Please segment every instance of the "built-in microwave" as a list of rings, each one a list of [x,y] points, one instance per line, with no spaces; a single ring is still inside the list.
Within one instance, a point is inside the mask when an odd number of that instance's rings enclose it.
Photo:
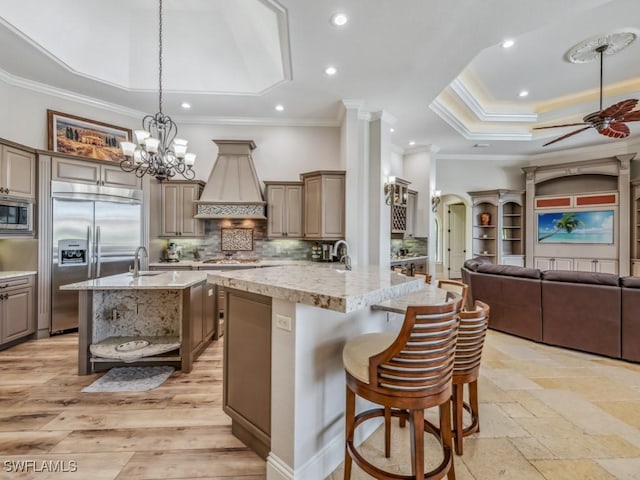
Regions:
[[[33,232],[33,205],[31,202],[12,199],[4,199],[0,198],[0,234],[29,234]]]

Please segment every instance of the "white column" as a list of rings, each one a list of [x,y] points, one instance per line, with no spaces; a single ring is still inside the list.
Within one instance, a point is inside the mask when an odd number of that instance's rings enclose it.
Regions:
[[[368,232],[370,245],[369,254],[369,263],[373,265],[388,265],[390,258],[391,235],[390,230],[390,206],[386,205],[384,192],[383,190],[385,181],[391,170],[391,155],[392,149],[390,133],[390,128],[397,120],[385,111],[372,113],[369,128],[369,185],[370,191],[368,199],[369,221],[369,228]],[[366,206],[360,205],[361,209]]]
[[[630,182],[631,166],[631,161],[636,154],[631,154],[627,155],[618,155],[616,158],[620,161],[618,179],[619,201],[619,236],[620,240],[619,245],[619,276],[630,276],[631,256],[630,242],[632,237],[630,229],[630,224],[631,214],[630,210],[631,196]]]

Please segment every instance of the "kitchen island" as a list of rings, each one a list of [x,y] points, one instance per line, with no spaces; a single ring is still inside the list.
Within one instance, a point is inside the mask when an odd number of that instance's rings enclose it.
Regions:
[[[78,375],[86,375],[95,370],[124,363],[173,365],[185,372],[191,372],[193,362],[211,340],[214,329],[214,308],[215,296],[212,287],[206,285],[206,273],[194,271],[175,271],[171,272],[142,272],[138,277],[125,273],[61,286],[62,290],[75,290],[79,292],[79,332]]]
[[[382,267],[355,267],[351,272],[336,268],[336,264],[314,264],[209,273],[208,281],[224,287],[226,292],[227,326],[224,349],[224,389],[223,408],[232,419],[232,432],[252,449],[267,459],[267,480],[289,479],[323,480],[344,460],[344,406],[345,378],[342,362],[342,348],[349,338],[372,331],[398,330],[402,319],[389,320],[386,312],[370,310],[372,305],[425,288],[423,279],[400,275]],[[373,431],[365,426],[361,430],[365,437]]]

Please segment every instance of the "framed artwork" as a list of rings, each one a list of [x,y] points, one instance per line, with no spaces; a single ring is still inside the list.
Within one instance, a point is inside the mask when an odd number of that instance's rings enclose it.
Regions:
[[[600,211],[566,211],[550,213],[538,213],[537,218],[538,243],[602,244],[614,244],[614,210],[602,210]]]
[[[125,159],[120,147],[120,142],[132,140],[132,130],[113,125],[51,110],[47,110],[48,130],[48,149],[52,151],[92,159],[119,162]]]

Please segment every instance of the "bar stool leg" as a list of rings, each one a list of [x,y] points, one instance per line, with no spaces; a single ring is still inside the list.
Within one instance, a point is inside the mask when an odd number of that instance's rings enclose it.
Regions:
[[[420,409],[410,411],[411,448],[412,473],[417,480],[424,478],[424,410]]]
[[[355,420],[355,394],[347,385],[346,390],[346,400],[345,423],[345,449],[344,472],[344,480],[351,480],[352,459],[347,447],[347,442],[353,441],[353,431]]]
[[[478,419],[479,419],[479,415],[478,392],[478,384],[477,379],[469,383],[469,393],[470,407],[473,415]],[[478,420],[477,427],[475,431],[480,433],[480,425]]]
[[[463,384],[453,384],[453,392],[452,397],[454,421],[453,422],[453,429],[455,432],[455,451],[457,455],[463,455],[463,439],[464,435],[463,418]]]
[[[443,446],[448,447],[451,457],[451,465],[447,475],[448,480],[455,480],[454,458],[452,452],[452,441],[451,418],[451,402],[447,401],[440,405],[439,409],[440,419],[440,427]]]
[[[385,457],[390,459],[391,434],[390,429],[391,431],[391,408],[385,405],[384,410],[384,417],[385,439]]]

